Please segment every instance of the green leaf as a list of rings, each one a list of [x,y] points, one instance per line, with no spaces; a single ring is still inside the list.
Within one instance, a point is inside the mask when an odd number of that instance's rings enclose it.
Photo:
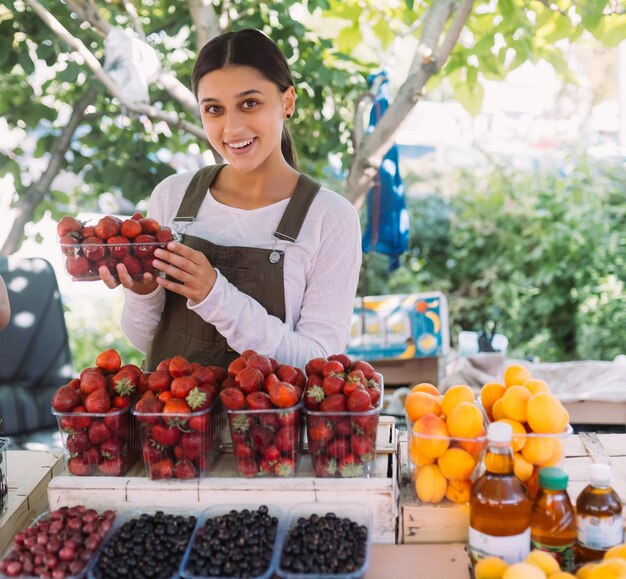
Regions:
[[[380,41],[383,49],[387,49],[393,41],[395,39],[395,35],[393,31],[385,20],[381,18],[382,19],[378,19],[372,27],[372,29],[376,36]]]
[[[591,29],[590,30],[596,39],[597,38],[605,47],[614,47],[616,46],[626,39],[626,14],[613,14],[602,19],[597,26]]]
[[[465,108],[471,115],[475,116],[479,113],[484,97],[484,89],[479,82],[475,82],[471,83],[466,81],[461,81],[453,84],[454,96],[455,100]]]
[[[362,41],[362,34],[359,28],[355,27],[345,27],[340,32],[337,38],[337,47],[339,51],[346,53],[353,51]]]
[[[585,0],[580,3],[581,7],[581,18],[583,26],[589,29],[593,29],[598,26],[602,18],[604,9],[607,3],[607,0]]]

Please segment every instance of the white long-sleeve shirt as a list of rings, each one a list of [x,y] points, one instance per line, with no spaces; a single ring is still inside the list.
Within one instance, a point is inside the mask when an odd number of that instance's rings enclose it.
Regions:
[[[361,261],[361,234],[358,216],[353,206],[342,196],[322,187],[311,204],[296,244],[277,240],[272,236],[288,204],[289,198],[255,210],[238,209],[220,203],[208,192],[193,223],[186,227],[185,233],[225,246],[243,246],[284,251],[284,290],[286,318],[285,322],[269,314],[261,304],[232,285],[218,270],[215,285],[201,303],[187,302],[187,307],[216,328],[236,352],[251,349],[274,358],[279,362],[302,367],[312,358],[343,352],[347,346]],[[165,303],[165,290],[160,287],[150,294],[142,296],[126,289],[121,325],[132,344],[144,353],[148,351]],[[150,199],[149,214],[162,224],[171,224],[194,172],[186,172],[168,177],[156,187]]]

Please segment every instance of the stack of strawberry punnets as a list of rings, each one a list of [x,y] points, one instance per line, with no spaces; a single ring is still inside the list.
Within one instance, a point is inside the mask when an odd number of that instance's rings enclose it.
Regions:
[[[113,275],[117,275],[116,265],[121,262],[132,277],[141,277],[144,272],[155,273],[152,263],[155,249],[159,247],[165,247],[167,243],[173,240],[174,236],[170,228],[161,226],[156,220],[144,216],[140,213],[136,213],[130,218],[123,221],[116,216],[108,215],[101,218],[95,226],[87,225],[70,216],[63,217],[57,225],[57,232],[62,251],[65,256],[65,267],[68,274],[76,281],[99,279],[98,267],[106,266]]]
[[[118,351],[109,348],[96,357],[96,366],[84,369],[79,377],[60,387],[51,398],[52,413],[56,415],[66,454],[68,471],[75,475],[100,475],[119,476],[126,472],[135,458],[134,431],[129,410],[137,393],[146,386],[146,375],[134,364],[123,365]]]
[[[217,397],[220,387],[227,375],[222,368],[191,363],[181,356],[175,356],[159,363],[155,371],[148,376],[146,390],[133,408],[133,414],[139,423],[142,452],[148,475],[151,479],[163,479],[170,478],[187,479],[197,477],[207,472],[213,465],[221,444],[221,433],[224,425]]]
[[[301,402],[306,375],[299,369],[288,365],[279,365],[275,360],[248,350],[231,363],[228,369],[229,378],[225,381],[219,396],[227,410],[234,454],[240,476],[249,477],[266,475],[287,477],[294,475],[301,453],[302,439]]]
[[[369,363],[359,360],[354,362],[344,353],[322,358],[316,358],[309,361],[305,368],[307,376],[304,399],[308,444],[315,472],[318,477],[346,477],[369,476],[374,468],[377,426],[382,400],[382,378]]]

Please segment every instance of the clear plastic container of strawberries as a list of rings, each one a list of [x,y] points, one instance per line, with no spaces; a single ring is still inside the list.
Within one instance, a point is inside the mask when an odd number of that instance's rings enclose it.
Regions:
[[[134,406],[132,412],[139,426],[142,453],[147,475],[150,479],[191,479],[206,475],[214,465],[222,446],[222,432],[225,428],[225,418],[218,396],[219,388],[228,375],[225,370],[216,366],[205,366],[188,360],[182,356],[174,356],[160,362],[155,371],[148,376],[146,389]]]
[[[379,417],[383,402],[383,378],[368,362],[361,360],[353,361],[346,354],[337,354],[324,358],[314,358],[304,366],[307,378],[304,396],[304,408],[308,446],[315,474],[319,477],[369,477],[375,472],[376,440]]]
[[[291,477],[295,475],[302,454],[303,430],[302,398],[305,384],[305,376],[301,369],[285,364],[280,364],[274,359],[257,353],[253,350],[246,350],[228,366],[228,378],[223,383],[220,398],[226,409],[236,465],[239,475],[245,477]]]
[[[119,353],[113,348],[100,353],[95,360],[95,366],[83,369],[79,377],[71,380],[57,389],[51,399],[52,413],[56,416],[64,448],[67,469],[73,476],[119,476],[125,474],[137,458],[137,434],[130,412],[131,406],[137,395],[145,385],[147,377],[138,367],[132,364],[123,365]]]
[[[113,276],[117,276],[117,263],[123,264],[131,277],[142,277],[145,272],[157,275],[161,273],[153,268],[154,251],[159,247],[164,248],[168,242],[179,239],[178,234],[150,217],[145,217],[139,212],[125,220],[113,215],[105,215],[93,225],[82,222],[70,215],[64,216],[57,224],[58,241],[63,255],[66,273],[75,281],[94,281],[100,279],[99,270],[100,266],[106,266]]]

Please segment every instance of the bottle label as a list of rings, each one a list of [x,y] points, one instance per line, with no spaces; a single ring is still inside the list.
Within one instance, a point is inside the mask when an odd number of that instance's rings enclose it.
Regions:
[[[502,558],[508,565],[522,561],[529,554],[530,550],[531,532],[530,527],[520,534],[509,536],[494,536],[483,533],[470,527],[469,530],[469,550],[474,563],[489,556],[496,556]]]
[[[579,515],[577,519],[577,537],[580,544],[584,547],[597,550],[604,550],[619,544],[623,542],[624,531],[623,528],[623,520],[621,516],[603,517],[598,517],[586,515]]]
[[[532,549],[540,550],[548,553],[554,557],[563,571],[571,572],[575,566],[574,557],[575,559],[574,541],[570,544],[559,546],[546,545],[536,541],[531,541],[531,545]]]

